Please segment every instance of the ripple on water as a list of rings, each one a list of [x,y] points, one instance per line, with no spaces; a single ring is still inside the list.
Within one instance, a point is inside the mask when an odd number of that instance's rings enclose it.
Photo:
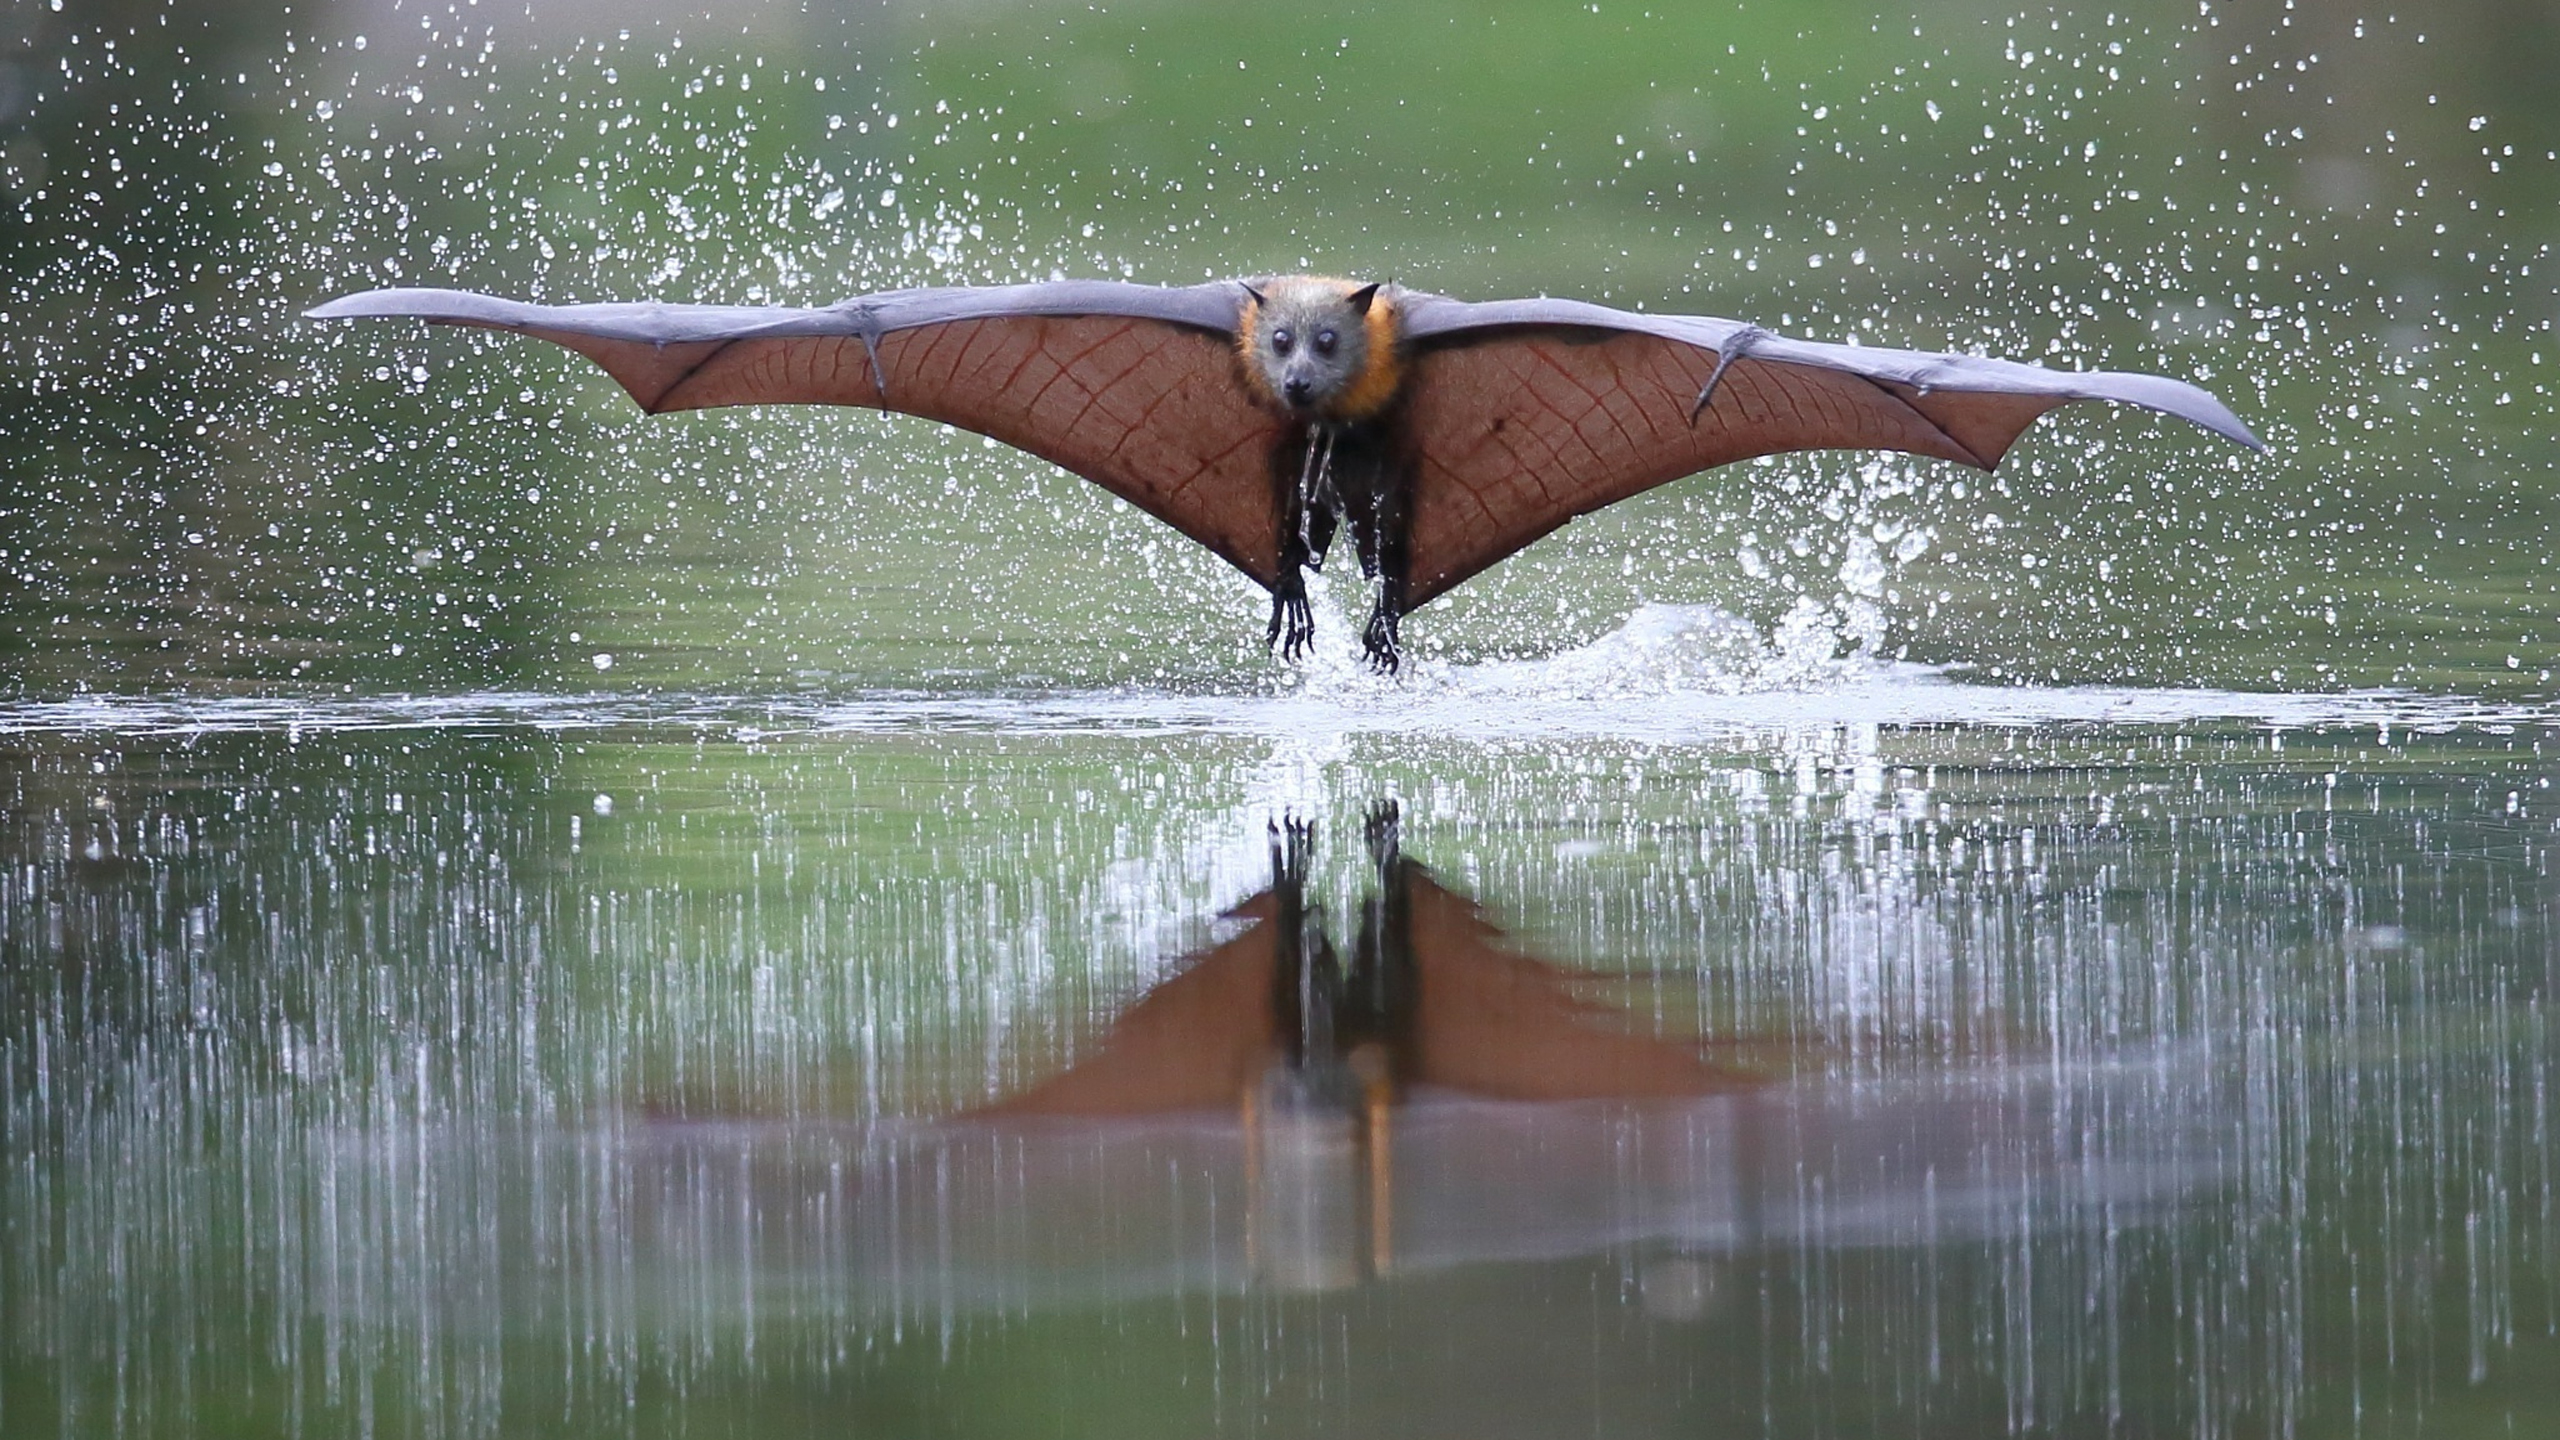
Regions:
[[[1250,737],[1371,735],[1485,741],[1580,739],[1675,744],[1836,725],[2161,725],[2224,720],[2281,728],[2341,725],[2423,731],[2560,720],[2560,707],[2391,690],[2309,691],[1975,684],[1957,668],[1839,655],[1835,627],[1781,624],[1774,638],[1711,606],[1640,606],[1619,629],[1547,658],[1460,663],[1415,660],[1400,677],[1370,675],[1346,650],[1323,650],[1269,688],[1217,694],[1125,688],[1067,692],[867,692],[844,695],[652,692],[539,693],[506,691],[432,695],[217,697],[104,694],[0,706],[0,734],[302,732],[519,727],[540,731],[671,728],[751,739],[780,734],[960,728],[985,733],[1172,733]]]

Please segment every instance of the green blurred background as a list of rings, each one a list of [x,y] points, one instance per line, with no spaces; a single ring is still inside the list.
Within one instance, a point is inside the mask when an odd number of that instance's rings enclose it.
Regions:
[[[1799,606],[1855,646],[2016,678],[2300,689],[2401,686],[2526,698],[2551,692],[2553,239],[2560,236],[2560,24],[2546,8],[2470,0],[2391,18],[2338,5],[2137,3],[2105,9],[1850,5],[779,5],[78,3],[0,17],[0,682],[16,693],[633,687],[734,691],[1267,683],[1254,589],[1129,508],[1040,464],[909,419],[768,411],[647,419],[581,361],[521,342],[297,320],[308,303],[378,283],[451,284],[537,298],[821,302],[874,287],[1096,273],[1170,282],[1308,266],[1477,297],[1544,293],[1751,318],[1798,334],[2171,373],[2216,388],[2275,446],[2258,457],[2147,417],[2082,408],[2047,423],[1995,481],[1917,462],[1798,457],[1680,483],[1547,540],[1416,621],[1425,660],[1543,653],[1606,631],[1643,600],[1715,605],[1768,627]]]

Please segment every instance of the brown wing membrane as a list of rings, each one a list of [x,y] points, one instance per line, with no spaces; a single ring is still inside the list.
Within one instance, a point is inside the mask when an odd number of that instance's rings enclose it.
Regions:
[[[531,306],[453,291],[389,291],[354,297],[311,312],[318,316],[395,315],[517,331],[564,346],[594,360],[652,413],[767,402],[848,405],[915,414],[995,438],[1100,484],[1185,533],[1267,587],[1277,581],[1279,545],[1267,460],[1281,423],[1244,390],[1229,333],[1235,307],[1224,286],[1169,290],[1091,281],[996,290],[899,292],[824,311],[668,306]]]
[[[1252,922],[1246,931],[1186,962],[1176,975],[1151,989],[1112,1024],[1097,1053],[1017,1094],[970,1113],[979,1118],[1049,1115],[1130,1115],[1235,1106],[1275,1050],[1273,994],[1279,963],[1277,899],[1267,889],[1230,911],[1228,918]]]
[[[1506,948],[1503,935],[1473,902],[1439,885],[1418,865],[1403,871],[1419,997],[1413,1080],[1504,1099],[1535,1101],[1685,1097],[1743,1089],[1761,1083],[1755,1076],[1706,1061],[1697,1046],[1629,1032],[1623,1017],[1575,996],[1569,972]]]
[[[1679,340],[1621,332],[1594,339],[1587,332],[1547,331],[1427,354],[1417,368],[1412,414],[1421,471],[1412,523],[1410,603],[1418,606],[1576,517],[1688,474],[1759,455],[1817,448],[1891,449],[1977,464],[1985,461],[1921,412],[1862,377],[1800,366],[1739,361],[1724,373],[1710,407],[1688,419],[1719,355]],[[2010,437],[2059,398],[2005,396],[2019,414]]]
[[[1268,588],[1278,575],[1278,538],[1267,461],[1280,422],[1249,399],[1234,378],[1233,343],[1224,337],[1125,316],[994,317],[949,322],[890,333],[874,342],[884,395],[858,336],[733,341],[669,389],[653,411],[757,403],[839,404],[902,411],[990,436],[1098,483],[1187,534]]]
[[[2201,389],[2161,377],[2110,372],[2060,372],[2004,361],[1797,341],[1730,320],[1636,314],[1572,301],[1532,300],[1472,304],[1419,295],[1407,301],[1416,356],[1410,416],[1420,472],[1414,503],[1407,608],[1420,605],[1579,515],[1692,473],[1763,454],[1834,448],[1897,450],[1990,469],[2037,416],[2072,399],[2105,399],[2158,410],[2257,448],[2258,442],[2228,409]]]

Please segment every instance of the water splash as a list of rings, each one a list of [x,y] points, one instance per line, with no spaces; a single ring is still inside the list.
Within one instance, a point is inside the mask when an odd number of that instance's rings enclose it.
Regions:
[[[1930,673],[1921,667],[1899,666],[1869,658],[1882,629],[1874,611],[1802,598],[1767,636],[1747,621],[1711,606],[1650,604],[1638,607],[1620,627],[1589,643],[1545,659],[1440,667],[1428,677],[1436,683],[1491,700],[1508,695],[1586,700],[1824,690],[1885,675]]]
[[[269,732],[288,736],[378,730],[467,730],[501,724],[539,732],[660,731],[752,741],[806,733],[885,733],[956,729],[993,734],[1149,733],[1219,735],[1284,742],[1254,794],[1269,809],[1286,810],[1313,793],[1303,776],[1332,762],[1359,736],[1487,740],[1573,737],[1684,744],[1782,730],[1830,731],[1842,726],[2246,723],[2273,730],[2327,726],[2421,733],[2560,722],[2560,705],[2384,690],[2314,693],[2122,686],[1972,683],[1960,669],[1838,653],[1838,624],[1820,614],[1770,635],[1713,607],[1647,605],[1603,637],[1543,660],[1459,664],[1416,658],[1398,678],[1372,674],[1346,642],[1323,640],[1307,666],[1255,689],[1217,694],[1123,686],[1094,690],[951,694],[899,691],[846,694],[477,692],[427,696],[298,698],[96,694],[60,701],[0,703],[0,734],[176,735]]]

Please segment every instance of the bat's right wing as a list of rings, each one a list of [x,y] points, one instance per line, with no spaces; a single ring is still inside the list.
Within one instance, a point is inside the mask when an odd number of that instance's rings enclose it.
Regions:
[[[1390,879],[1404,890],[1419,999],[1414,1022],[1413,1081],[1487,1096],[1537,1102],[1688,1097],[1745,1089],[1761,1083],[1760,1078],[1706,1061],[1700,1044],[1671,1041],[1630,1029],[1626,1018],[1577,996],[1573,973],[1514,951],[1474,902],[1443,887],[1422,867],[1408,862]]]
[[[1018,1093],[970,1112],[967,1118],[1140,1115],[1190,1110],[1233,1110],[1276,1052],[1274,997],[1280,962],[1279,902],[1267,889],[1231,909],[1225,918],[1249,926],[1238,935],[1179,964],[1173,976],[1154,986],[1115,1020],[1097,1047],[1069,1067]]]
[[[820,309],[631,304],[542,306],[447,289],[389,289],[348,296],[307,312],[312,318],[397,317],[515,331],[550,341],[594,359],[649,412],[767,403],[839,404],[911,413],[992,437],[1098,483],[1187,534],[1268,588],[1279,578],[1279,535],[1268,465],[1281,422],[1246,391],[1232,341],[1244,292],[1232,283],[1173,288],[1082,280],[1000,287],[920,289],[877,293]]]

